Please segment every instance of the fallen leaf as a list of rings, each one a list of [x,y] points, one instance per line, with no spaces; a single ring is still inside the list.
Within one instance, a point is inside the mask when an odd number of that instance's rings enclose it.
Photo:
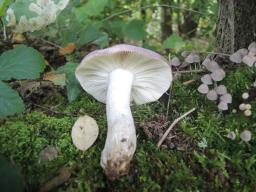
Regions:
[[[71,135],[73,143],[77,148],[83,151],[87,150],[95,141],[97,139],[99,130],[98,126],[96,122],[92,117],[86,115],[78,118],[78,119],[75,123],[72,129]]]
[[[65,55],[70,54],[76,49],[76,45],[74,43],[70,43],[68,44],[66,45],[68,46],[59,49],[59,54],[61,55]]]
[[[12,39],[12,43],[21,43],[25,41],[25,39],[24,35],[16,33],[16,34],[13,35]]]
[[[54,72],[49,72],[47,73],[43,76],[43,80],[49,81],[53,82],[54,85],[65,86],[66,84],[66,76],[65,74],[61,74]]]

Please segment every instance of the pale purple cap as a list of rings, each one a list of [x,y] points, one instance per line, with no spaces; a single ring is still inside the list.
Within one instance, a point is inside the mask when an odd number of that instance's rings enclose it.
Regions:
[[[105,103],[107,93],[109,74],[114,70],[119,68],[130,71],[134,74],[134,78],[131,95],[131,100],[138,104],[142,104],[155,101],[160,98],[163,93],[167,91],[170,86],[172,79],[171,67],[166,59],[157,53],[150,50],[135,46],[122,44],[108,48],[94,51],[84,57],[84,58],[76,70],[76,76],[82,87],[87,92],[99,101]]]

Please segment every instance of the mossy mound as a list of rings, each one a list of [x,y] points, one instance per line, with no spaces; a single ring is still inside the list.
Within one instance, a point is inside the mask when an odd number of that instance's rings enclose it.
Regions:
[[[256,140],[254,136],[256,127],[256,101],[251,101],[253,116],[245,117],[242,112],[231,113],[231,109],[238,109],[242,92],[250,88],[254,77],[250,70],[240,67],[237,71],[230,72],[224,83],[232,94],[234,100],[228,111],[224,113],[218,112],[215,103],[208,101],[196,91],[199,82],[185,86],[181,82],[197,77],[186,76],[175,82],[172,89],[171,102],[168,120],[171,122],[176,118],[193,107],[197,107],[197,111],[184,119],[175,128],[176,133],[175,137],[179,137],[179,132],[192,140],[190,150],[163,148],[159,149],[156,145],[156,140],[147,139],[146,135],[140,126],[140,122],[152,120],[156,114],[166,114],[167,110],[165,102],[160,101],[145,105],[132,107],[133,113],[137,128],[138,140],[138,146],[128,175],[112,182],[107,180],[100,166],[100,155],[105,143],[107,125],[104,105],[98,102],[88,95],[84,94],[75,101],[69,104],[63,99],[58,99],[59,103],[55,110],[62,112],[53,114],[43,109],[48,108],[52,105],[51,101],[42,104],[45,108],[37,108],[32,112],[9,118],[0,127],[0,141],[1,149],[0,154],[10,161],[21,166],[27,191],[36,191],[44,183],[58,174],[58,170],[65,165],[73,168],[72,175],[66,183],[59,187],[56,191],[251,191],[255,190],[256,160]],[[84,152],[77,150],[72,143],[70,135],[72,126],[80,113],[85,113],[96,119],[100,129],[99,137],[93,146],[88,150]],[[39,162],[39,153],[48,145],[54,146],[58,151],[58,157],[51,161],[45,162]],[[244,130],[250,130],[253,134],[252,140],[247,143],[240,140],[239,135]],[[230,140],[226,136],[229,131],[234,131],[237,135],[236,140]]]

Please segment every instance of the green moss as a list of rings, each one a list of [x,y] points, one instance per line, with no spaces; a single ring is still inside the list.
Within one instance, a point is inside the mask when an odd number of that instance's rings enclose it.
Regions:
[[[107,125],[106,121],[105,106],[86,94],[82,94],[76,101],[69,103],[61,96],[50,101],[43,102],[44,107],[50,108],[52,101],[58,106],[53,109],[62,113],[48,116],[40,107],[33,112],[10,118],[0,127],[0,142],[1,148],[0,155],[4,156],[21,166],[26,185],[30,191],[36,191],[41,184],[58,174],[58,170],[64,166],[70,166],[74,168],[74,173],[66,184],[58,188],[58,191],[159,191],[251,191],[255,188],[256,163],[256,141],[255,137],[248,143],[242,142],[239,137],[239,133],[246,129],[251,130],[255,136],[256,124],[256,101],[251,102],[253,115],[247,118],[239,111],[235,114],[230,112],[221,113],[217,111],[216,104],[207,100],[204,96],[198,93],[196,89],[200,83],[200,81],[185,87],[179,80],[173,83],[170,108],[161,100],[150,104],[138,106],[132,106],[133,115],[137,126],[138,143],[135,155],[128,175],[112,182],[107,180],[100,166],[100,156],[105,142]],[[159,149],[154,141],[146,139],[145,133],[138,126],[140,122],[153,119],[156,114],[165,114],[169,110],[168,120],[172,121],[193,107],[197,107],[197,111],[182,120],[176,127],[177,137],[179,133],[185,134],[188,138],[192,138],[194,143],[192,149],[187,151],[180,151],[176,149]],[[99,137],[93,146],[88,150],[84,152],[78,150],[73,146],[70,136],[71,128],[79,114],[87,114],[96,119],[100,129]],[[227,85],[228,89],[232,94],[234,102],[231,107],[237,109],[242,92],[247,90],[253,81],[253,74],[249,69],[241,68],[229,74],[223,84]],[[49,162],[39,162],[39,154],[48,144],[57,148],[59,152],[57,158]],[[229,131],[237,132],[237,138],[233,141],[225,137]],[[207,148],[200,148],[198,143],[205,139]],[[187,76],[181,80],[189,80],[192,76]]]

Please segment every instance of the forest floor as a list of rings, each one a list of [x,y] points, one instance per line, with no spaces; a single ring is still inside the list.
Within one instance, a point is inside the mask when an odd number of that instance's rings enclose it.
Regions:
[[[57,191],[164,191],[256,191],[256,164],[256,150],[255,146],[256,142],[255,132],[256,128],[256,100],[249,101],[252,106],[252,116],[246,118],[238,108],[241,101],[241,94],[251,88],[255,75],[248,68],[240,67],[228,74],[223,82],[233,96],[233,102],[227,112],[219,112],[215,103],[208,100],[197,91],[200,77],[197,73],[184,75],[173,83],[170,100],[170,108],[166,107],[166,97],[154,103],[138,106],[131,106],[136,125],[136,129],[138,137],[137,148],[130,169],[129,174],[114,181],[107,180],[100,165],[100,156],[105,142],[107,129],[105,105],[98,102],[90,96],[84,93],[75,101],[68,103],[63,90],[43,82],[34,90],[30,89],[23,98],[27,106],[27,112],[14,116],[0,122],[0,140],[1,149],[0,154],[15,164],[21,167],[24,180],[24,184],[27,191],[36,191],[48,181],[52,181],[65,167],[68,172],[67,177],[57,177],[64,179],[64,184],[58,187]],[[100,129],[98,138],[93,146],[84,152],[77,150],[72,143],[70,134],[72,126],[80,114],[86,114],[96,119]],[[160,149],[156,146],[160,137],[172,121],[195,106],[197,110],[185,118],[173,129]],[[51,161],[42,158],[41,153],[48,145],[55,148],[57,152]],[[239,134],[245,130],[249,130],[254,134],[251,141],[245,142],[240,139]],[[227,134],[232,131],[236,134],[236,138],[232,140],[227,138]],[[187,85],[182,83],[192,79],[197,80]],[[232,114],[233,109],[238,111]],[[168,110],[168,117],[165,116]]]

